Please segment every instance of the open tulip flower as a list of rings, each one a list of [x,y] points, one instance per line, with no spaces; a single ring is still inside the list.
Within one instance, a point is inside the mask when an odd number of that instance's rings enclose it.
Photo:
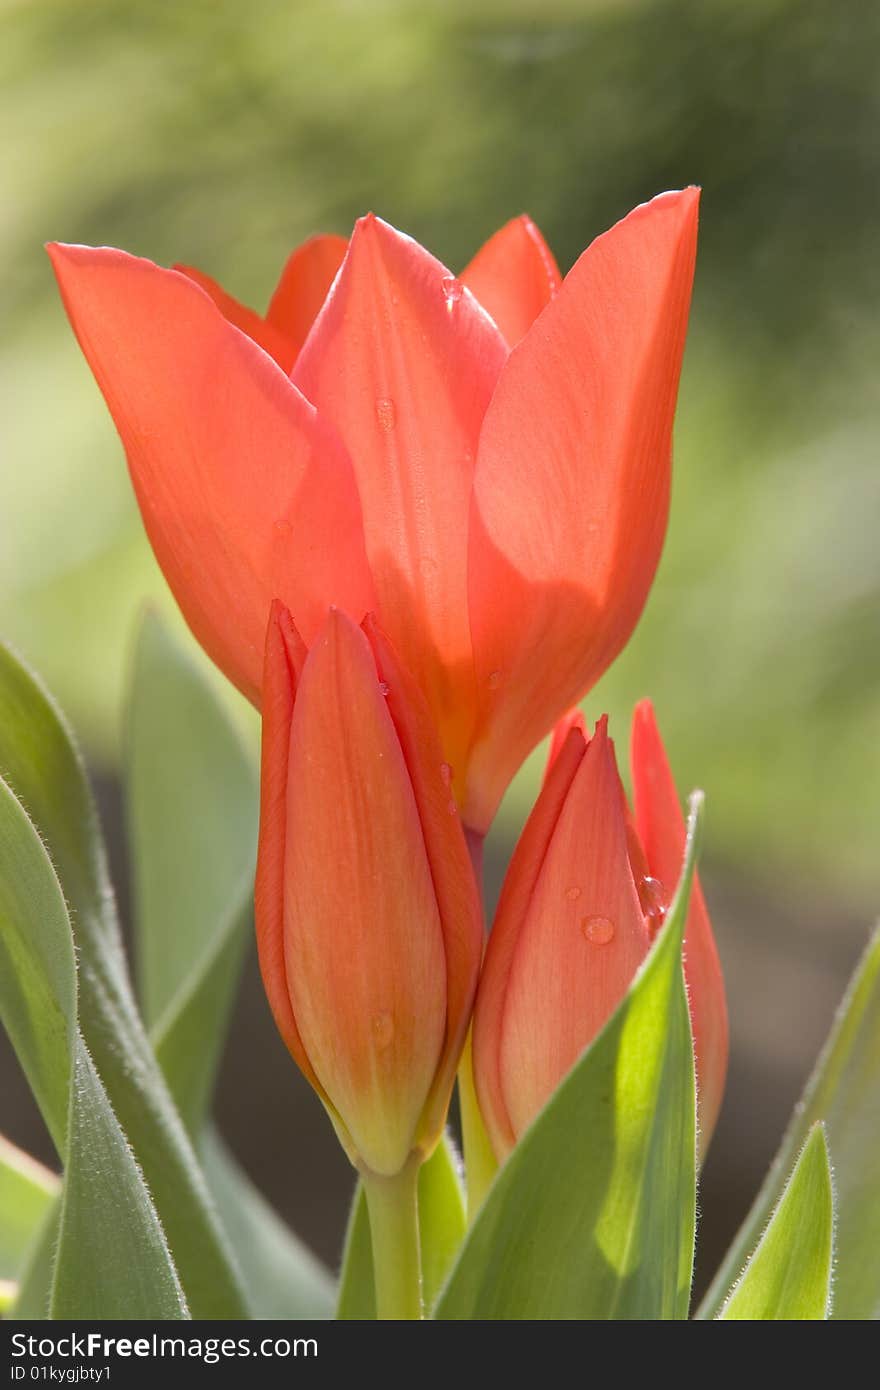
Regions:
[[[546,781],[517,847],[505,881],[484,963],[474,1020],[474,1074],[481,1109],[497,1156],[503,1159],[622,1000],[658,931],[682,870],[685,853],[685,823],[649,701],[635,710],[632,747],[635,817],[630,815],[604,718],[589,739],[581,716],[564,720],[554,739]],[[708,1145],[720,1105],[727,1063],[727,1018],[723,982],[712,930],[698,883],[693,884],[685,933],[685,966],[695,1046],[702,1151]]]
[[[307,645],[314,641],[332,604],[358,623],[372,610],[429,702],[465,823],[483,835],[513,772],[565,709],[581,698],[626,642],[641,612],[660,554],[667,518],[672,425],[694,269],[698,192],[689,188],[643,204],[590,245],[563,280],[538,229],[525,217],[503,226],[457,279],[429,252],[373,215],[359,221],[350,240],[317,237],[292,255],[265,318],[239,304],[205,276],[188,268],[164,269],[118,250],[55,245],[49,249],[67,311],[122,437],[143,518],[157,557],[193,632],[220,667],[257,705],[261,702],[263,642],[272,599],[282,599]]]

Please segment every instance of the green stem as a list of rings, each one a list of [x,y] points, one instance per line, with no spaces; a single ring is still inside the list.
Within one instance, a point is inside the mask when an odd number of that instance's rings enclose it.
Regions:
[[[458,1072],[459,1103],[462,1127],[463,1153],[466,1177],[468,1225],[472,1223],[483,1202],[497,1170],[498,1165],[479,1109],[473,1075],[471,1035],[469,1031]]]
[[[418,1177],[421,1159],[414,1155],[398,1175],[387,1177],[364,1171],[362,1177],[368,1208],[372,1244],[377,1313],[379,1320],[418,1320],[422,1318],[421,1262],[418,1211]]]

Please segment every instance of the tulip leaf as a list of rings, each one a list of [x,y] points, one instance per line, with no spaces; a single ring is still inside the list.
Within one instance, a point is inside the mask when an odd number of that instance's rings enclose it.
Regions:
[[[556,1091],[500,1169],[468,1235],[435,1313],[442,1319],[678,1319],[687,1317],[693,1258],[695,1214],[695,1093],[690,1025],[680,953],[695,862],[700,797],[693,796],[684,871],[666,922],[623,1002]]]
[[[21,1271],[11,1316],[19,1320],[30,1321],[46,1319],[49,1315],[49,1307],[58,1237],[61,1204],[59,1198],[53,1202]]]
[[[460,1174],[460,1163],[450,1138],[445,1136],[431,1157],[422,1167],[419,1176],[419,1213],[422,1260],[423,1298],[427,1310],[433,1307],[464,1236],[466,1227],[465,1203]],[[354,1195],[346,1238],[336,1317],[341,1320],[375,1320],[376,1308],[369,1220],[363,1189],[359,1183]]]
[[[718,1317],[726,1320],[824,1320],[829,1316],[833,1257],[834,1207],[830,1165],[823,1127],[815,1125],[765,1231]]]
[[[60,1185],[58,1177],[5,1139],[0,1136],[0,1281],[7,1282],[17,1281],[26,1265],[29,1255],[52,1208]]]
[[[112,1110],[103,1087],[80,1035],[75,1042],[68,1147],[49,1312],[51,1319],[177,1319],[189,1317],[186,1302],[159,1219],[132,1152]]]
[[[0,1015],[60,1156],[65,1153],[71,1064],[71,1039],[76,1026],[76,972],[72,937],[67,909],[59,882],[37,831],[8,785],[0,780]]]
[[[59,1234],[54,1254],[50,1314],[57,1317],[186,1317],[187,1311],[161,1225],[130,1146],[123,1135],[86,1048],[79,1025],[77,980],[71,925],[58,878],[39,833],[5,781],[0,785],[0,1012],[65,1165]]]
[[[466,1233],[466,1208],[461,1175],[461,1164],[451,1140],[446,1136],[429,1160],[421,1168],[419,1178],[419,1209],[422,1261],[423,1299],[429,1312],[434,1306]]]
[[[337,1320],[375,1320],[377,1316],[370,1230],[366,1200],[362,1185],[359,1181],[354,1190],[345,1237],[336,1313]]]
[[[195,1154],[157,1064],[138,1013],[128,976],[97,818],[82,765],[60,712],[37,680],[7,648],[0,646],[0,771],[28,813],[51,854],[57,875],[54,885],[37,877],[30,929],[23,933],[10,918],[0,948],[0,1010],[60,1154],[65,1152],[67,1084],[71,1062],[71,1017],[76,995],[73,959],[76,951],[79,1000],[78,1019],[84,1041],[114,1113],[143,1172],[194,1317],[243,1317],[246,1306],[232,1255]],[[30,867],[11,862],[0,870],[6,907],[28,905]],[[69,922],[61,916],[65,900],[70,910]]]
[[[247,939],[253,893],[257,833],[258,789],[254,762],[205,674],[152,610],[145,615],[138,635],[127,723],[125,784],[135,893],[139,978],[144,1015],[156,1053],[181,1114],[193,1134],[199,1133],[206,1113]]]
[[[864,1321],[880,1316],[880,1106],[880,931],[878,927],[855,973],[830,1034],[768,1175],[696,1316],[704,1320],[716,1316],[779,1200],[787,1176],[816,1121],[823,1122],[833,1160],[836,1217],[834,1295],[831,1318]]]
[[[215,1132],[209,1128],[202,1141],[201,1149],[205,1173],[231,1241],[239,1255],[251,1316],[260,1319],[325,1319],[332,1316],[335,1296],[333,1280],[323,1265],[288,1228],[253,1185]]]

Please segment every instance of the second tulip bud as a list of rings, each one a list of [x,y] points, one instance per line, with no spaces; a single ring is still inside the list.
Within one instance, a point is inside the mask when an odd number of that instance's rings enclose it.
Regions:
[[[503,1159],[624,997],[662,922],[665,906],[675,889],[684,858],[685,826],[650,706],[644,701],[636,713],[633,747],[636,817],[630,815],[604,718],[589,740],[581,719],[566,719],[556,731],[546,781],[511,861],[487,949],[474,1018],[474,1073],[481,1110],[497,1156]],[[697,1057],[702,1148],[706,1148],[717,1114],[726,1069],[727,1027],[723,982],[702,894],[696,883],[687,920],[685,955]]]

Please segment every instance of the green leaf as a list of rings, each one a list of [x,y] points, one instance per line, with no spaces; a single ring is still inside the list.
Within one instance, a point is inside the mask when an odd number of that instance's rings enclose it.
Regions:
[[[0,779],[0,1014],[60,1156],[65,1153],[71,1062],[71,1044],[76,1025],[76,975],[70,924],[61,888],[38,833],[11,789]]]
[[[746,1320],[824,1320],[829,1316],[833,1257],[834,1207],[830,1166],[823,1127],[817,1124],[812,1130],[768,1226],[718,1317],[723,1319]]]
[[[38,681],[7,648],[0,646],[0,769],[48,845],[68,905],[78,963],[79,1017],[84,1039],[118,1121],[135,1152],[167,1238],[194,1318],[242,1317],[246,1307],[233,1258],[196,1157],[145,1034],[131,991],[96,814],[81,763],[62,717]],[[73,946],[58,928],[60,891],[43,882],[44,909],[35,914],[30,942],[10,926],[0,958],[0,1002],[7,1026],[61,1155],[65,1150],[66,1100],[59,1058],[71,1040],[64,1038],[64,1022],[71,1008]],[[8,906],[24,882],[13,864],[2,876]],[[50,921],[49,952],[42,977],[34,971]],[[22,982],[23,999],[9,999],[11,972]]]
[[[145,1020],[159,1061],[189,1132],[198,1134],[205,1118],[246,942],[252,902],[258,819],[258,786],[254,762],[205,675],[152,610],[144,618],[137,643],[126,740],[126,787],[135,893],[139,973]]]
[[[56,873],[38,833],[9,787],[0,779],[0,958],[0,1014],[26,1071],[65,1164],[60,1232],[54,1262],[53,1316],[186,1317],[187,1312],[161,1226],[139,1170],[89,1058],[80,1032],[71,925]]]
[[[50,1209],[22,1270],[11,1317],[26,1321],[42,1320],[48,1318],[56,1249],[57,1249],[61,1206],[60,1197],[53,1202]]]
[[[359,1180],[354,1191],[345,1238],[336,1312],[337,1320],[376,1320],[376,1307],[370,1229],[365,1194]]]
[[[68,1149],[49,1314],[52,1319],[177,1319],[189,1317],[186,1302],[160,1222],[131,1150],[113,1112],[81,1037],[77,1039],[72,1080]]]
[[[880,1315],[880,1103],[880,927],[857,968],[828,1039],[766,1179],[696,1316],[704,1320],[716,1316],[778,1201],[784,1182],[814,1123],[823,1121],[833,1159],[836,1218],[836,1258],[832,1319],[870,1320]]]
[[[429,1312],[433,1309],[466,1233],[466,1207],[460,1171],[460,1161],[449,1138],[445,1137],[432,1156],[421,1168],[419,1176],[419,1213],[421,1245],[424,1308]]]
[[[240,1259],[251,1316],[260,1319],[325,1319],[332,1317],[335,1294],[333,1280],[323,1265],[277,1216],[228,1151],[216,1133],[209,1129],[204,1136],[201,1147],[204,1170],[226,1229]]]
[[[423,1296],[426,1308],[431,1311],[465,1234],[466,1220],[464,1196],[459,1171],[459,1161],[450,1138],[445,1136],[431,1157],[422,1167],[419,1176],[419,1216],[422,1262]],[[376,1308],[369,1221],[363,1188],[358,1184],[353,1199],[345,1245],[336,1318],[342,1320],[376,1320]]]
[[[691,1033],[681,960],[681,948],[696,852],[696,834],[701,797],[692,797],[687,853],[681,881],[663,928],[622,1004],[559,1087],[501,1168],[470,1231],[437,1308],[437,1318],[464,1320],[666,1319],[687,1317],[692,1270],[695,1214],[695,1098]]]
[[[58,1177],[0,1135],[0,1281],[17,1281],[61,1186]]]

